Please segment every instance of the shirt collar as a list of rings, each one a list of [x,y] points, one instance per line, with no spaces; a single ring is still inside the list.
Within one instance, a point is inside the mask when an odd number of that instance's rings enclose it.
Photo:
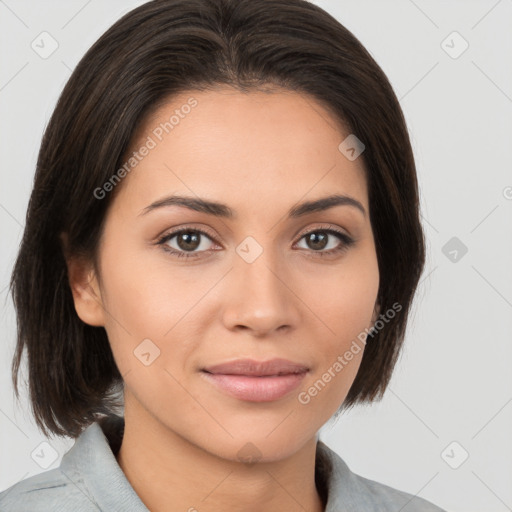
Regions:
[[[60,467],[64,474],[101,510],[107,510],[111,512],[124,512],[128,509],[132,512],[149,512],[132,487],[118,463],[112,450],[110,441],[113,437],[107,438],[99,422],[95,422],[85,429],[76,440],[71,449],[63,456]],[[117,427],[122,425],[118,420]],[[106,423],[103,428],[107,430]]]

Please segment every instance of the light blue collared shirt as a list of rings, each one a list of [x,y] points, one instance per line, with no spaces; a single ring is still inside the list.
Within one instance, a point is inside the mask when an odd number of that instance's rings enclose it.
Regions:
[[[136,493],[127,479],[117,461],[111,446],[112,436],[98,423],[93,423],[82,432],[72,447],[63,457],[59,467],[33,476],[19,482],[0,493],[0,512],[149,512],[147,508]],[[325,478],[327,493],[327,501],[325,512],[447,512],[423,499],[360,476],[352,472],[338,454],[319,440],[317,446],[317,461],[324,460],[330,468]]]

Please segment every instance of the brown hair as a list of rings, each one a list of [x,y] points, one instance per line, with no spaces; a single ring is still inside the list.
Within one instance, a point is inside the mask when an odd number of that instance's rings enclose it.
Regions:
[[[97,247],[113,192],[100,201],[93,194],[117,171],[138,127],[150,112],[171,95],[194,89],[205,90],[224,83],[245,92],[271,85],[304,93],[325,105],[335,117],[366,145],[362,157],[367,177],[371,224],[375,239],[380,277],[378,299],[382,313],[397,303],[402,307],[368,342],[358,373],[342,408],[380,398],[386,389],[403,342],[409,311],[425,260],[424,236],[420,223],[417,178],[411,145],[401,107],[383,71],[352,33],[322,9],[304,0],[153,0],[129,12],[104,33],[79,62],[62,93],[45,132],[40,149],[23,238],[11,279],[11,290],[17,314],[17,344],[12,365],[12,377],[18,400],[18,371],[23,351],[27,348],[30,400],[36,421],[42,432],[75,437],[90,423],[112,413],[122,381],[104,328],[87,325],[79,319],[74,307],[60,235],[66,233],[68,255],[80,255],[96,261]]]

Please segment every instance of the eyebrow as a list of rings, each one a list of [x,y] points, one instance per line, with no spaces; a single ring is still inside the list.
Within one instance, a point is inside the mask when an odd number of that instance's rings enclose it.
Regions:
[[[139,215],[144,215],[159,208],[173,206],[179,206],[218,217],[229,219],[233,219],[237,217],[236,212],[228,206],[224,204],[203,199],[176,195],[172,195],[154,202],[142,210]],[[288,213],[288,218],[298,218],[311,213],[322,211],[338,206],[350,206],[358,209],[366,218],[366,211],[362,203],[350,196],[335,194],[315,200],[301,203],[291,208]]]

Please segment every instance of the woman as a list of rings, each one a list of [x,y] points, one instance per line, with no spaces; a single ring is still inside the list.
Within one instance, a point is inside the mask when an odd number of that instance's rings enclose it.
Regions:
[[[382,398],[399,354],[413,297],[424,265],[424,239],[419,219],[417,182],[412,151],[401,109],[386,76],[356,38],[321,8],[301,0],[160,0],[147,3],[124,16],[95,43],[72,73],[43,137],[23,240],[10,284],[18,316],[18,342],[13,365],[14,388],[24,348],[28,355],[30,396],[36,422],[45,434],[69,435],[77,440],[58,468],[26,479],[0,494],[0,510],[151,511],[188,510],[441,511],[430,502],[353,474],[341,458],[318,439],[319,428],[341,409]]]

